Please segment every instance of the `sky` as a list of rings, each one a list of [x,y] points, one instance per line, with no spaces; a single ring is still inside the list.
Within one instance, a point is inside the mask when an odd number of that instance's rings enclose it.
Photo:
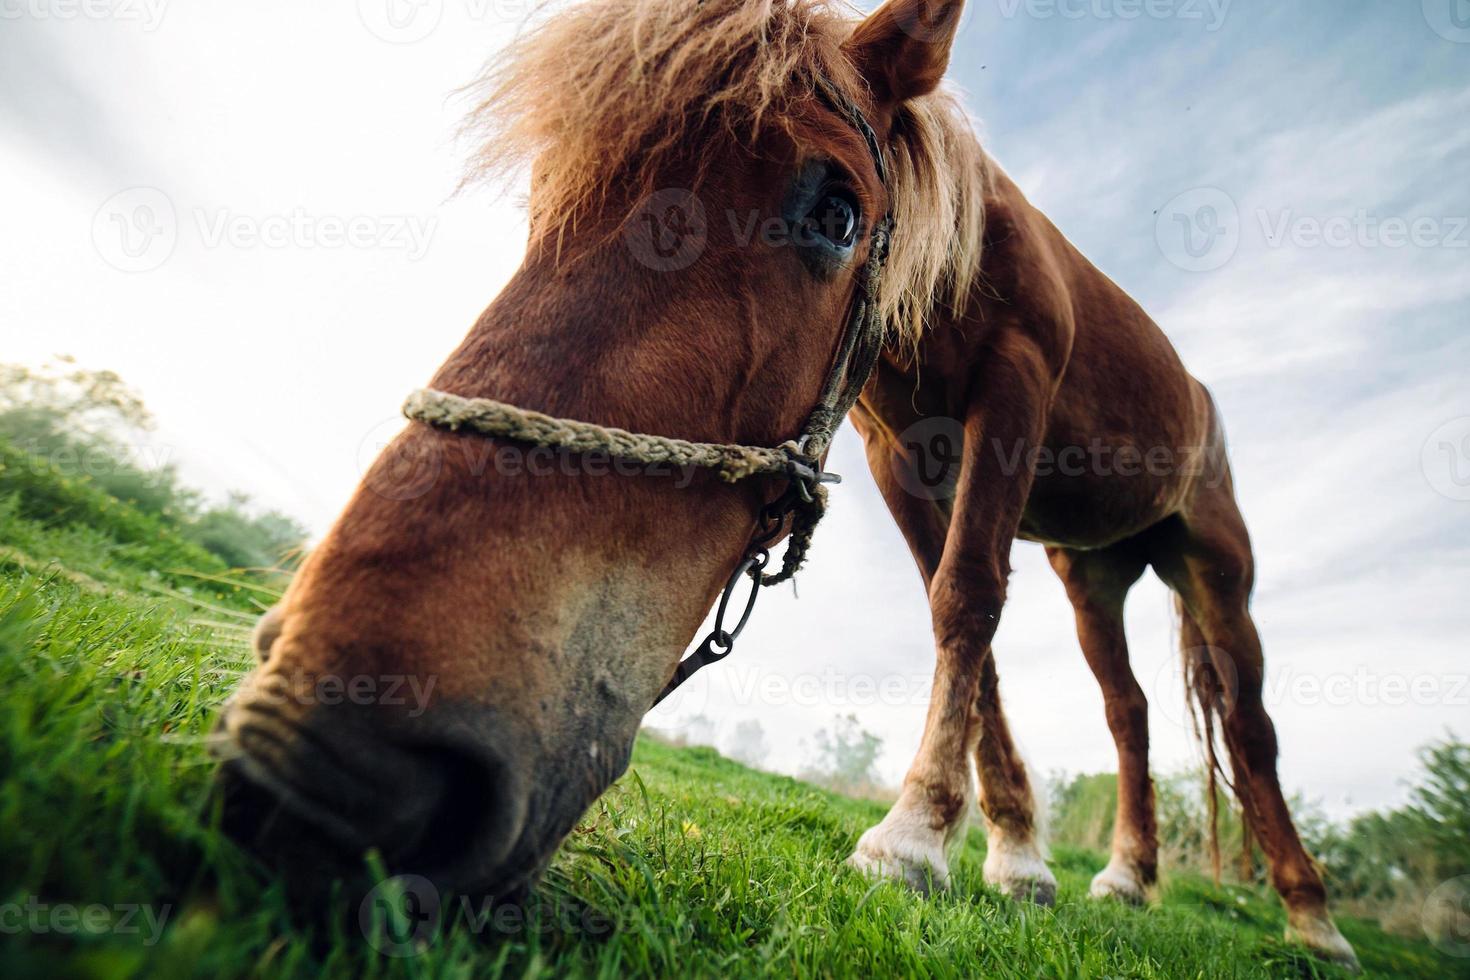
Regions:
[[[1402,801],[1417,747],[1451,730],[1470,734],[1470,73],[1470,3],[1465,0],[971,0],[950,69],[990,152],[1073,242],[1152,314],[1220,404],[1259,564],[1254,610],[1266,646],[1266,702],[1279,730],[1283,784],[1336,816]],[[60,353],[120,373],[143,393],[161,425],[147,452],[217,496],[236,488],[325,532],[376,450],[402,425],[396,410],[407,391],[423,384],[517,267],[526,237],[521,188],[453,195],[466,150],[453,136],[465,103],[454,95],[524,22],[529,0],[348,0],[318,5],[262,0],[247,6],[143,0],[0,0],[0,361],[36,364]],[[798,586],[766,595],[734,658],[701,674],[648,719],[670,729],[705,716],[724,745],[740,721],[759,720],[771,747],[767,767],[794,772],[813,756],[815,731],[850,713],[885,741],[880,774],[896,784],[918,746],[934,652],[921,580],[870,479],[854,432],[842,430],[829,465],[846,476]],[[995,644],[1007,716],[1034,769],[1042,773],[1111,771],[1116,759],[1097,687],[1079,654],[1070,608],[1038,545],[1017,544],[1008,604]],[[1168,592],[1150,574],[1132,593],[1126,614],[1135,672],[1149,697],[1154,768],[1173,772],[1198,761],[1185,719]]]

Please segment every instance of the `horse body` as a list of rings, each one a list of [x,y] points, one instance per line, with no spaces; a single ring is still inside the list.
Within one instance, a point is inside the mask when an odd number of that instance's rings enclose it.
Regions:
[[[1165,335],[1131,298],[1086,260],[1026,198],[1012,180],[991,163],[985,207],[986,242],[977,287],[963,312],[934,316],[916,357],[889,361],[865,403],[865,418],[880,417],[894,439],[914,424],[939,415],[962,420],[987,393],[978,385],[995,351],[1024,365],[1014,376],[1046,410],[1041,437],[1019,432],[1011,442],[992,436],[984,447],[1007,478],[1036,469],[1018,531],[1022,539],[1072,548],[1098,548],[1131,536],[1182,510],[1202,469],[1218,455],[1208,394],[1187,372]]]
[[[1083,651],[1101,686],[1119,755],[1119,797],[1112,859],[1093,883],[1093,894],[1141,902],[1156,881],[1158,844],[1148,763],[1147,701],[1129,666],[1121,609],[1128,590],[1150,564],[1179,595],[1187,662],[1210,675],[1198,707],[1223,728],[1241,803],[1266,852],[1273,883],[1285,898],[1294,934],[1347,963],[1353,955],[1325,912],[1325,890],[1291,823],[1277,777],[1275,732],[1261,702],[1262,661],[1259,640],[1247,609],[1253,558],[1243,522],[1234,502],[1221,426],[1208,392],[1187,371],[1164,334],[1133,300],[1082,256],[1002,172],[988,180],[984,261],[968,306],[937,318],[912,357],[885,362],[854,414],[875,477],[912,550],[930,595],[938,649],[935,693],[922,746],[892,813],[860,841],[853,864],[921,886],[947,879],[946,846],[957,834],[969,801],[968,759],[974,759],[990,841],[985,877],[1014,897],[1050,901],[1056,887],[1035,837],[1034,797],[1001,708],[995,656],[990,646],[1005,598],[1011,543],[1017,538],[1043,543],[1075,609]],[[954,491],[931,500],[913,493],[928,447],[904,434],[946,415],[962,429],[959,479]]]
[[[1119,754],[1119,814],[1112,858],[1093,892],[1140,900],[1155,879],[1157,846],[1147,760],[1146,701],[1128,666],[1121,603],[1149,564],[1180,596],[1186,657],[1207,724],[1220,723],[1238,792],[1298,936],[1330,957],[1353,958],[1326,913],[1321,882],[1296,837],[1275,776],[1275,736],[1261,704],[1261,648],[1247,610],[1252,561],[1212,403],[1146,314],[1072,247],[984,155],[953,99],[938,92],[963,3],[893,0],[855,27],[821,0],[594,0],[564,12],[519,43],[476,118],[487,128],[483,170],[534,161],[527,260],[432,381],[435,388],[608,425],[711,442],[775,445],[801,429],[835,356],[870,240],[847,231],[890,213],[898,225],[878,302],[894,345],[853,413],[879,487],[909,544],[929,592],[938,658],[923,744],[890,815],[860,839],[852,863],[922,888],[948,878],[945,848],[960,833],[976,792],[990,832],[985,876],[1012,895],[1050,901],[1056,887],[1036,838],[1032,788],[1005,723],[991,643],[1004,603],[1011,545],[1018,536],[1044,543],[1075,607],[1083,650],[1102,687]],[[220,729],[235,752],[220,773],[228,828],[294,879],[348,874],[365,847],[378,846],[390,868],[429,876],[442,886],[512,895],[526,888],[585,809],[625,768],[638,725],[748,544],[765,497],[759,487],[615,473],[586,459],[541,462],[523,446],[412,425],[391,444],[256,634],[260,664],[225,709]],[[418,710],[290,697],[295,682],[322,677],[412,678],[435,696]],[[915,492],[912,429],[948,419],[959,449],[956,483],[945,493]],[[691,200],[710,211],[695,249],[639,248],[630,231],[691,210]],[[858,107],[886,151],[891,180],[882,181],[865,137],[818,95],[817,77]],[[763,241],[740,231],[771,224],[800,233]]]

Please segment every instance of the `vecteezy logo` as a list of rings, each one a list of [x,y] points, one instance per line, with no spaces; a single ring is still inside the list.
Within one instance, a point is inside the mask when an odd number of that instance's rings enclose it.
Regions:
[[[1450,420],[1436,429],[1425,442],[1421,451],[1421,468],[1427,481],[1435,491],[1452,500],[1470,501],[1470,415]]]
[[[664,189],[651,194],[641,202],[630,217],[624,231],[624,239],[633,256],[645,267],[662,272],[680,271],[692,265],[704,251],[708,240],[708,224],[705,210],[701,202],[691,191],[680,189]]]
[[[390,43],[407,44],[423,40],[438,27],[444,12],[443,0],[358,0],[359,18],[366,28],[377,37]]]
[[[1470,875],[1462,875],[1442,883],[1427,897],[1421,912],[1421,923],[1427,936],[1436,948],[1449,955],[1463,958],[1470,957]]]
[[[964,449],[964,426],[956,419],[945,417],[933,417],[920,420],[903,431],[897,440],[900,451],[891,456],[891,470],[894,477],[908,493],[921,499],[933,501],[953,499],[957,491]]]
[[[1173,264],[1186,271],[1203,272],[1219,269],[1232,259],[1240,243],[1241,226],[1238,208],[1230,196],[1218,188],[1194,188],[1178,195],[1158,211],[1156,223],[1156,240],[1162,254]]]
[[[178,238],[178,222],[173,202],[163,191],[152,187],[133,187],[113,195],[95,212],[92,228],[93,244],[102,259],[118,270],[131,273],[150,271],[162,265],[174,251]]]
[[[399,875],[385,880],[373,888],[364,898],[359,907],[359,926],[369,945],[385,956],[401,958],[415,956],[431,945],[436,936],[441,910],[441,897],[436,887],[426,878],[416,875]]]
[[[1154,677],[1154,694],[1149,703],[1171,723],[1187,731],[1193,731],[1198,724],[1202,732],[1204,719],[1198,716],[1198,711],[1207,710],[1224,717],[1230,704],[1234,704],[1239,688],[1239,681],[1233,658],[1223,649],[1205,646],[1186,648],[1180,656],[1167,658]]]
[[[407,424],[401,416],[385,420],[372,428],[359,445],[357,455],[358,468],[367,489],[385,499],[397,501],[417,499],[430,491],[439,477],[443,464],[442,440],[435,438],[397,438]]]
[[[1423,14],[1427,23],[1440,36],[1455,43],[1470,44],[1470,0],[1422,0]]]

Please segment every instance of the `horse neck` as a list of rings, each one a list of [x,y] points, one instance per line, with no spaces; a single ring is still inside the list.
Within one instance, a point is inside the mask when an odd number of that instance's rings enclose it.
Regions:
[[[1004,333],[1026,338],[1038,346],[1057,379],[1061,377],[1079,340],[1089,347],[1168,342],[1139,304],[1081,253],[1049,219],[1029,201],[1019,187],[999,165],[987,159],[984,248],[977,258],[980,267],[964,304],[956,310],[935,310],[921,345],[947,346],[946,354],[953,355],[956,341],[966,351],[984,351]]]
[[[979,274],[963,309],[938,316],[921,344],[920,360],[927,385],[935,368],[953,393],[971,392],[985,360],[1001,352],[1026,350],[1053,390],[1044,400],[1067,420],[1095,416],[1099,402],[1109,403],[1112,411],[1134,416],[1141,433],[1156,438],[1204,440],[1210,415],[1203,387],[1189,375],[1171,342],[1138,302],[1084,256],[999,167],[994,167],[985,204],[986,233]],[[1179,432],[1144,433],[1157,426],[1158,405],[1133,405],[1133,387],[1118,385],[1118,377],[1128,377],[1150,389],[1177,422]]]

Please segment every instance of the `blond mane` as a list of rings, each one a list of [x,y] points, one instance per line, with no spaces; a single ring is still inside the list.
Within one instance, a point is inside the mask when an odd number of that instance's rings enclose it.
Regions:
[[[462,132],[476,143],[465,183],[508,177],[534,166],[536,209],[531,218],[535,236],[561,236],[573,217],[607,193],[610,173],[627,180],[652,180],[664,162],[698,150],[695,138],[713,131],[747,141],[764,126],[776,126],[798,135],[788,123],[789,108],[810,96],[815,72],[851,92],[864,85],[840,48],[856,23],[851,9],[832,0],[582,0],[571,5],[553,4],[468,89],[476,101]],[[893,168],[892,193],[897,232],[880,299],[894,341],[913,346],[935,307],[962,305],[979,271],[988,163],[959,100],[945,91],[907,103],[898,116],[889,146]]]

